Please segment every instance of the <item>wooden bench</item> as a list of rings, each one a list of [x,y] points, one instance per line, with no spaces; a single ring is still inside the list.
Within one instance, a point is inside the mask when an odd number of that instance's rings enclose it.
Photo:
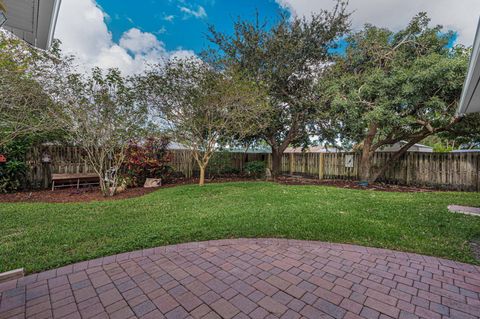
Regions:
[[[99,186],[99,178],[97,174],[93,173],[82,173],[80,174],[52,174],[52,192],[55,188],[68,187],[74,187],[75,185],[78,190],[82,186],[92,186],[90,185]]]

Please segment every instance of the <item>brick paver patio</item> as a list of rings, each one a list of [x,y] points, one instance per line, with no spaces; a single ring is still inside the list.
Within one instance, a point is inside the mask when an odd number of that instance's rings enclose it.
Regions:
[[[68,266],[0,284],[0,318],[251,318],[465,318],[480,318],[480,267],[436,258],[357,246],[303,241],[264,239],[239,239],[186,244],[149,249],[107,257]]]

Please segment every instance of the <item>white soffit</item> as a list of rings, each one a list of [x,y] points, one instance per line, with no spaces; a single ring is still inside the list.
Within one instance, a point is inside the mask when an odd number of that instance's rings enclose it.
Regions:
[[[462,115],[464,114],[480,112],[480,19],[479,21],[473,47],[472,54],[470,58],[469,68],[468,71],[464,86],[458,111],[458,114]]]
[[[3,27],[32,45],[42,49],[48,49],[52,43],[55,27],[60,6],[62,0],[3,0],[7,9],[6,15],[7,21]]]

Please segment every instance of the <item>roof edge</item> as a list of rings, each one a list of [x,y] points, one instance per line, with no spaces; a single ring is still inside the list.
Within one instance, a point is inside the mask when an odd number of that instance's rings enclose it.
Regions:
[[[48,50],[51,46],[52,45],[56,29],[56,26],[62,0],[54,0],[54,4],[53,11],[50,24],[50,28],[48,36],[46,49]]]
[[[473,47],[469,62],[467,75],[465,79],[460,102],[459,107],[456,113],[457,116],[462,116],[468,113],[468,109],[469,107],[475,91],[478,87],[480,78],[474,79],[475,71],[477,65],[479,69],[480,67],[480,17],[479,19],[473,45]],[[475,87],[471,87],[473,83]]]

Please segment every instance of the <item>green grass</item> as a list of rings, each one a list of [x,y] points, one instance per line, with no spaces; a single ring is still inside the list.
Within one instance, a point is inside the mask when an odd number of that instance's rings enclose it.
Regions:
[[[226,238],[251,237],[276,237],[315,240],[348,243],[393,249],[443,257],[476,264],[467,241],[480,235],[480,218],[449,213],[446,205],[455,204],[480,206],[480,195],[476,193],[393,193],[353,190],[318,186],[291,186],[262,182],[240,183],[210,184],[202,188],[192,185],[162,189],[142,197],[125,200],[101,202],[60,204],[30,203],[0,204],[0,272],[24,266],[29,273],[57,267],[79,261],[139,249],[175,243]]]

